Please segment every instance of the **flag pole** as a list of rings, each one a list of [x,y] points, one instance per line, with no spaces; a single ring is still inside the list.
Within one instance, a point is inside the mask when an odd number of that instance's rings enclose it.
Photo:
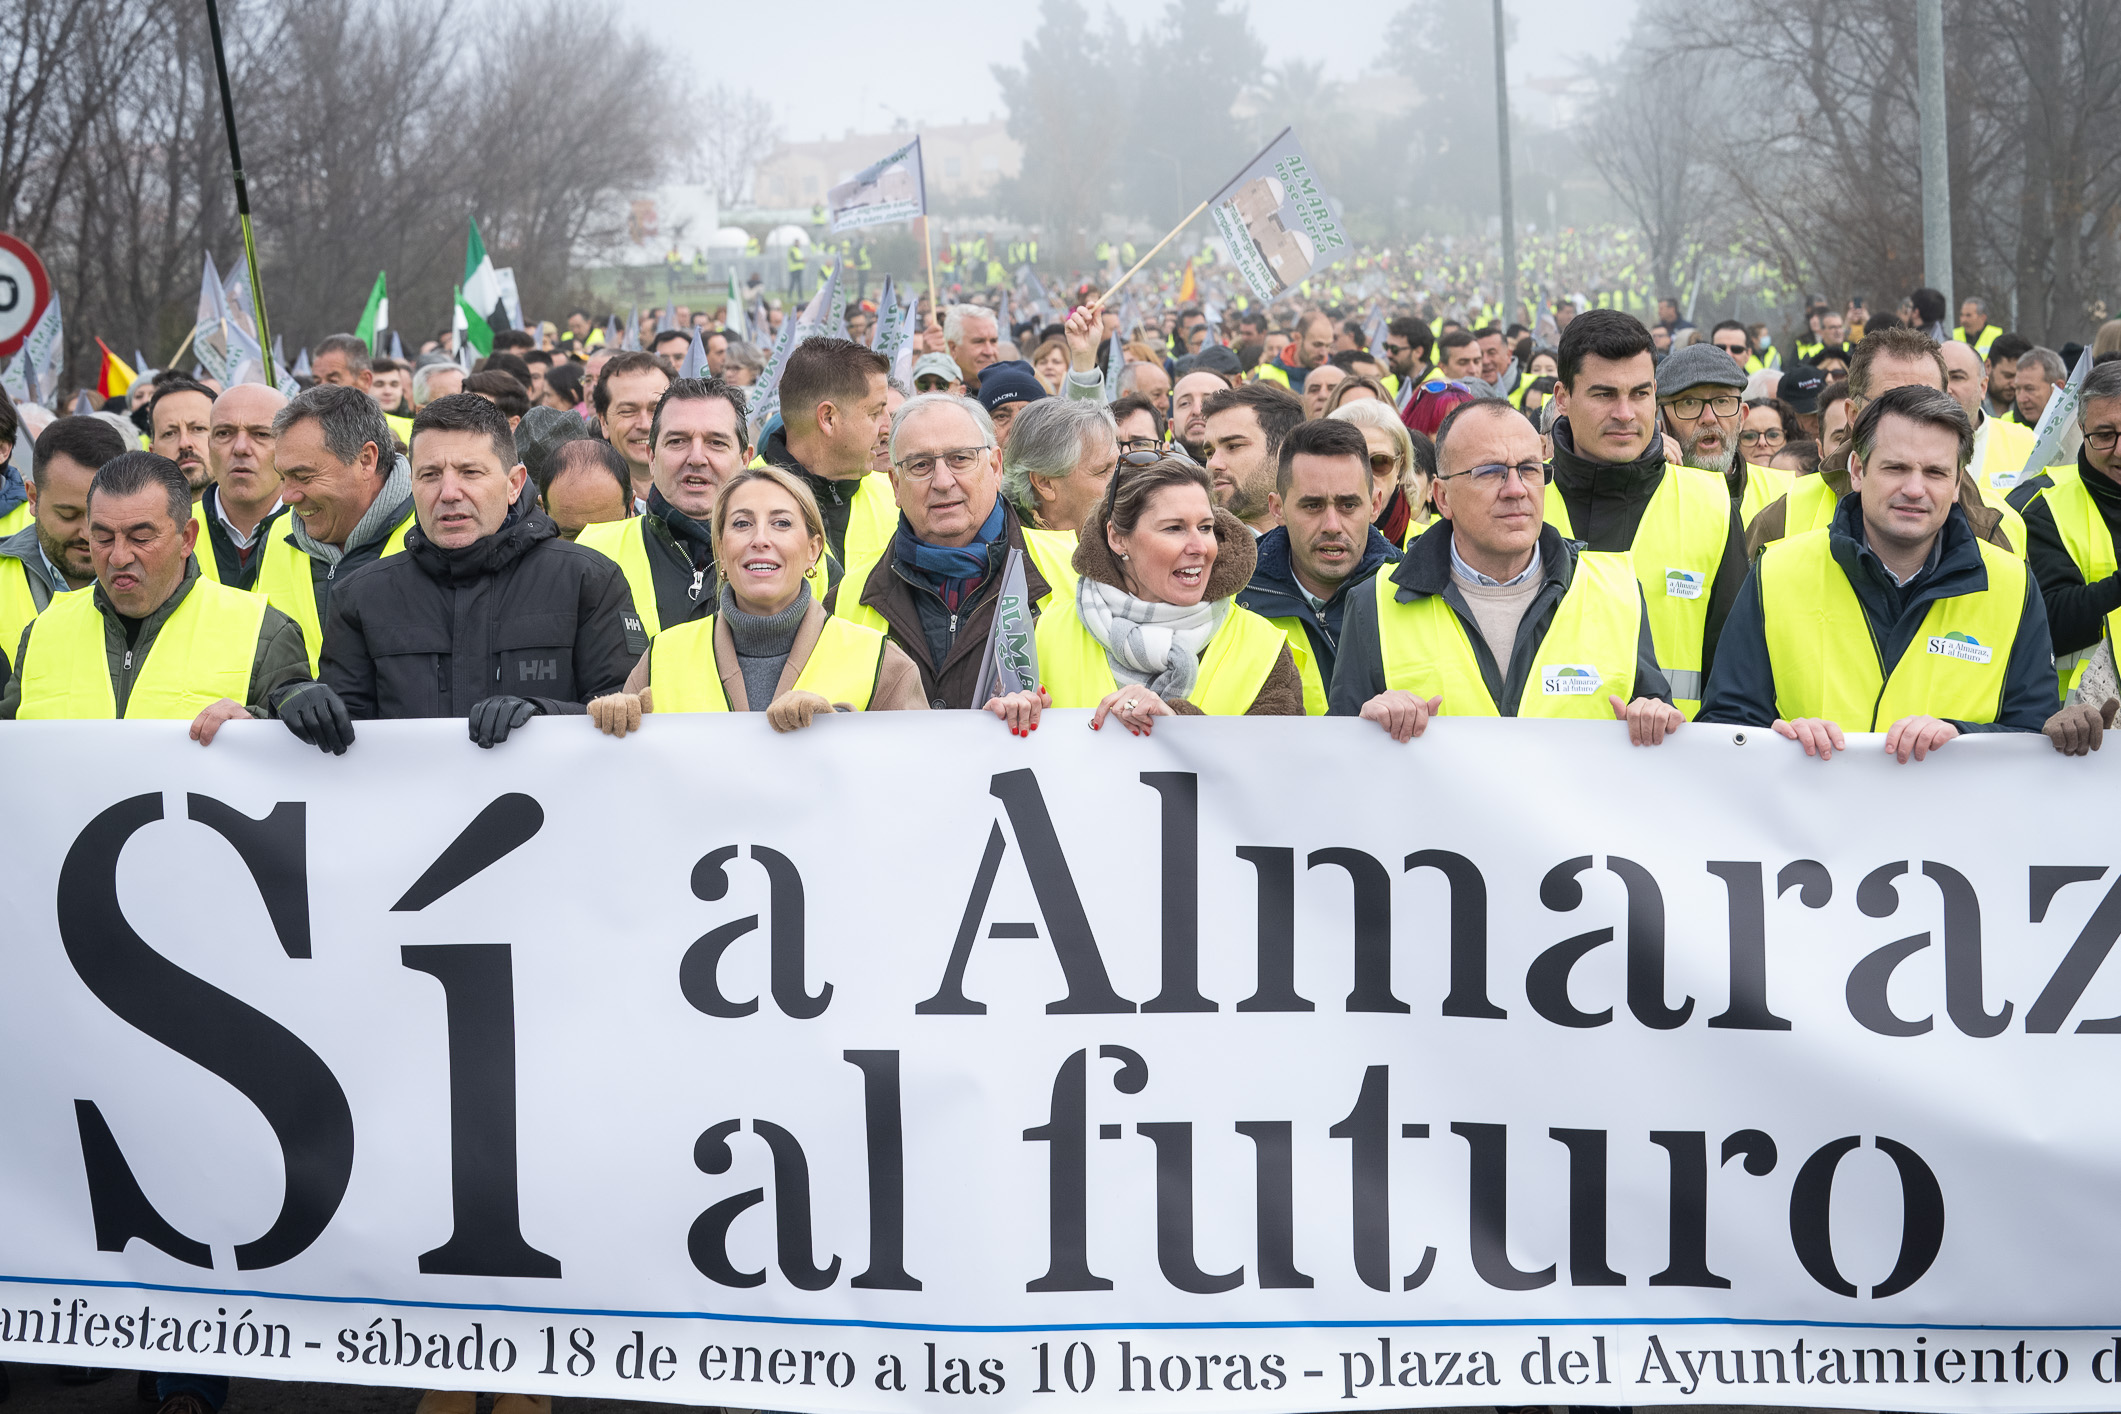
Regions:
[[[225,126],[231,157],[237,205],[244,244],[260,347],[263,352],[264,375],[268,386],[277,388],[277,375],[270,352],[271,338],[262,288],[245,174],[241,161],[217,0],[206,0],[206,4]]]
[[[1211,197],[1199,205],[1127,271],[1109,288],[1092,301],[1089,307],[1093,309],[1101,308],[1104,304],[1171,241],[1175,238],[1213,202]]]
[[[1285,127],[1242,167],[1237,175],[1202,202],[1132,267],[1087,307],[1094,309],[1100,308],[1159,252],[1205,210],[1223,196],[1232,185],[1264,157],[1291,132],[1291,128]]]
[[[188,331],[178,349],[171,357],[166,367],[173,368],[178,364],[184,354],[191,346],[196,333],[196,323],[193,328]]]
[[[927,281],[930,295],[931,317],[940,326],[941,321],[940,310],[934,271],[932,240],[928,216],[924,213],[920,216],[926,265]]]

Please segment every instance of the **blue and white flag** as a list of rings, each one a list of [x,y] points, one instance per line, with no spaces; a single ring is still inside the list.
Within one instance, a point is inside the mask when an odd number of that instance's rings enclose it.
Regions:
[[[1347,239],[1291,129],[1287,127],[1211,201],[1211,213],[1235,264],[1257,297],[1272,300],[1303,281],[1315,267],[1331,264],[1347,246]]]
[[[707,354],[700,331],[696,328],[691,331],[690,345],[678,372],[678,377],[682,379],[698,379],[708,377]]]
[[[832,234],[909,220],[926,214],[924,177],[919,136],[911,142],[859,171],[848,181],[832,187],[826,195]]]
[[[779,410],[778,385],[788,357],[799,338],[799,320],[788,316],[783,322],[765,367],[749,394],[748,417],[754,446],[764,426]]]
[[[2092,350],[2088,345],[2081,354],[2068,380],[2049,400],[2037,424],[2034,448],[2023,469],[2006,483],[2005,474],[1992,475],[1991,479],[1998,487],[2013,485],[2040,472],[2054,461],[2066,431],[2073,422],[2093,360]]]
[[[230,353],[226,299],[223,283],[209,251],[204,257],[204,265],[191,342],[194,355],[198,363],[210,376],[226,385],[230,368]]]

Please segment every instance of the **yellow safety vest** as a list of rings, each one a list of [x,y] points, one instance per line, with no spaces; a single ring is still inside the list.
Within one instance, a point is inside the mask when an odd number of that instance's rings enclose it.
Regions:
[[[1825,346],[1823,342],[1808,342],[1800,339],[1794,346],[1794,352],[1798,361],[1802,363],[1809,363],[1824,351]]]
[[[1207,715],[1243,716],[1252,707],[1288,642],[1283,632],[1268,621],[1232,602],[1220,627],[1203,652],[1196,682],[1185,698]],[[1065,600],[1055,599],[1040,619],[1036,631],[1040,674],[1056,708],[1093,708],[1118,687],[1106,649],[1081,623],[1072,591]]]
[[[33,517],[33,507],[26,501],[3,515],[0,515],[0,539],[4,539],[29,525]]]
[[[1830,527],[1841,499],[1819,474],[1809,474],[1795,479],[1787,498],[1784,537]],[[2002,492],[1990,490],[1977,476],[1976,484],[1981,490],[1983,503],[2000,514],[2002,529],[2011,543],[2011,554],[2023,561],[2027,553],[2027,535],[2021,515],[2007,504]]]
[[[1887,678],[1873,632],[1843,568],[1832,554],[1830,530],[1815,530],[1780,541],[1766,548],[1757,567],[1765,639],[1776,684],[1776,713],[1784,719],[1823,718],[1852,731],[1874,731],[1913,714],[1984,724],[1996,720],[2012,648],[2021,622],[2027,575],[2025,562],[1977,540],[1989,581],[1986,590],[1933,601],[1917,634]]]
[[[1026,555],[1048,585],[1049,594],[1034,606],[1042,612],[1050,601],[1073,600],[1078,577],[1071,564],[1077,538],[1075,531],[1044,531],[1022,526]],[[895,536],[896,520],[892,522],[892,530],[866,558],[856,560],[852,549],[854,542],[854,522],[851,516],[848,534],[849,560],[835,599],[834,615],[888,633],[888,624],[875,610],[859,602],[867,582]]]
[[[1280,368],[1263,357],[1253,370],[1253,381],[1277,384],[1285,389],[1292,388],[1287,374]]]
[[[1795,479],[1795,473],[1783,469],[1747,462],[1747,479],[1739,501],[1741,523],[1748,524],[1765,506],[1790,492]]]
[[[1986,359],[1989,354],[1991,346],[2000,333],[2000,326],[1990,323],[1984,327],[1982,334],[1977,339],[1969,340],[1963,327],[1955,328],[1951,336],[1954,340],[1964,343],[1969,343]]]
[[[385,413],[384,419],[397,439],[409,450],[413,434],[413,419],[397,415]]]
[[[2038,497],[2049,507],[2064,545],[2087,585],[2114,575],[2120,562],[2113,537],[2089,491],[2071,466],[2067,477],[2050,472],[2056,484],[2041,491]],[[2062,655],[2055,660],[2063,696],[2077,685],[2096,646],[2089,648]],[[2104,633],[2111,638],[2121,614],[2106,615]]]
[[[1672,690],[1675,705],[1690,721],[1699,709],[1703,688],[1703,652],[1711,590],[1729,538],[1730,500],[1726,484],[1718,475],[1693,468],[1667,464],[1659,485],[1642,514],[1629,552],[1641,584],[1657,658]],[[1574,539],[1564,498],[1551,487],[1545,499],[1545,520],[1565,537]]]
[[[1632,702],[1644,594],[1628,553],[1579,552],[1572,580],[1534,656],[1534,678],[1528,679],[1516,713],[1518,717],[1615,721],[1607,695]],[[1500,716],[1462,623],[1442,594],[1400,602],[1391,578],[1380,572],[1375,586],[1382,665],[1387,688],[1407,690],[1424,699],[1442,697],[1440,715]]]
[[[29,566],[20,560],[9,558],[0,561],[0,652],[12,660],[20,648],[24,631],[39,616],[29,577]],[[64,596],[55,594],[54,599]]]
[[[310,556],[295,543],[290,526],[277,525],[262,552],[265,556],[254,590],[294,620],[301,629],[312,675],[319,670],[323,635]],[[387,539],[380,558],[403,552],[406,536],[417,518],[408,510],[404,520]],[[331,578],[336,574],[336,565],[331,570]]]
[[[679,624],[657,638],[650,647],[649,680],[655,712],[728,712],[729,706],[714,652],[714,616]],[[861,711],[867,711],[879,676],[887,639],[878,631],[828,616],[810,656],[799,673],[794,689],[813,693],[836,705],[848,704]]]
[[[1300,617],[1270,618],[1266,621],[1283,632],[1294,663],[1302,680],[1305,715],[1321,716],[1326,714],[1328,703],[1327,688],[1318,663],[1312,654],[1306,625]]]
[[[268,601],[263,597],[200,578],[161,626],[135,679],[124,716],[128,719],[190,719],[219,699],[245,702]],[[90,592],[60,595],[33,624],[17,715],[19,719],[112,719],[118,716],[108,664],[105,621]]]
[[[636,515],[617,521],[593,523],[582,528],[576,543],[604,554],[618,564],[628,584],[643,631],[652,640],[663,631],[651,565],[645,543],[646,531],[645,517]],[[825,559],[822,555],[805,577],[814,597],[821,602],[827,588]]]

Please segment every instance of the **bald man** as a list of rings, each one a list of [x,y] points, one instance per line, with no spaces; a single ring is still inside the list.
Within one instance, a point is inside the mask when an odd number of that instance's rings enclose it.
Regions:
[[[280,478],[275,467],[274,416],[288,402],[284,395],[260,383],[233,385],[214,400],[209,418],[208,459],[211,482],[194,508],[193,519],[200,527],[195,552],[203,576],[236,589],[254,589],[268,537],[286,510],[279,497]]]

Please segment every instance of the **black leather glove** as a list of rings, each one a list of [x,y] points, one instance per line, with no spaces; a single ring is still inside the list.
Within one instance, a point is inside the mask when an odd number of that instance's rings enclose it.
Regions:
[[[343,701],[333,689],[320,682],[311,682],[296,689],[281,699],[276,713],[298,739],[332,755],[343,755],[356,738],[353,723]]]
[[[482,748],[490,748],[506,740],[513,729],[521,726],[540,712],[536,703],[522,698],[503,695],[484,699],[474,705],[469,714],[469,732],[471,740]]]

